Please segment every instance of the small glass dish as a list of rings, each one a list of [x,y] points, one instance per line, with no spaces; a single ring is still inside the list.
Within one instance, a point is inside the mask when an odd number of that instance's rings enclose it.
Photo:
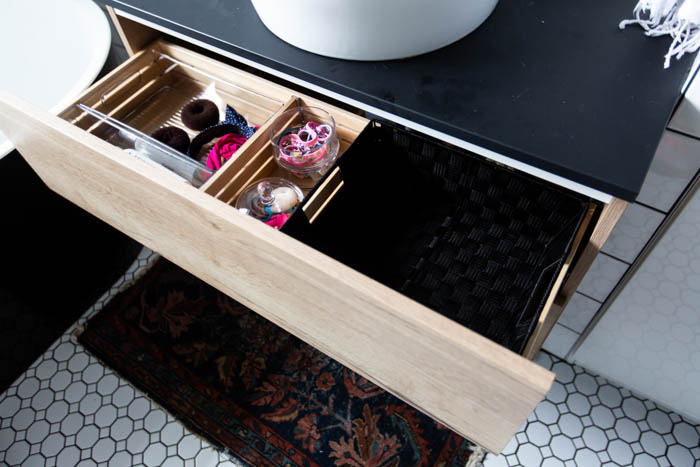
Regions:
[[[339,148],[339,142],[333,117],[323,109],[306,106],[301,106],[284,112],[275,119],[270,129],[270,140],[273,146],[275,159],[282,168],[301,178],[310,177],[314,179],[320,179],[330,167],[338,156]]]
[[[259,180],[244,189],[237,199],[236,208],[241,212],[262,221],[278,230],[303,200],[303,193],[297,185],[285,179],[277,177],[271,177]]]

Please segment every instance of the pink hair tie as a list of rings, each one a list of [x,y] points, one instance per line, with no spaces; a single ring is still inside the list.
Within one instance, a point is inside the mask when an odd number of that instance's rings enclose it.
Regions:
[[[321,142],[325,142],[330,136],[332,132],[332,129],[330,125],[324,124],[317,125],[317,126],[315,130],[318,136],[318,141]]]
[[[308,128],[302,128],[297,132],[296,136],[301,142],[304,147],[309,148],[313,147],[318,141],[318,137],[316,132]]]
[[[286,221],[290,216],[283,212],[284,213],[277,214],[271,217],[266,221],[264,223],[276,229],[280,229]]]
[[[279,144],[281,148],[292,147],[300,147],[303,143],[297,134],[290,133],[286,135],[281,138]]]
[[[209,152],[206,164],[209,169],[218,170],[225,162],[229,160],[236,151],[247,141],[246,137],[237,133],[229,133],[219,139]]]
[[[319,124],[315,122],[311,121],[304,126],[303,130],[313,131],[312,132],[317,135],[317,141],[322,143],[326,141],[330,136],[332,129],[330,125],[326,124]]]

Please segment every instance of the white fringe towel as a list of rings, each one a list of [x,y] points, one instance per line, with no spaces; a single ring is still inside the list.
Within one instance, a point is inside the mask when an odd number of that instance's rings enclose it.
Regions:
[[[621,21],[619,26],[622,30],[629,24],[636,24],[644,28],[647,36],[655,37],[665,35],[670,35],[673,41],[665,57],[664,68],[669,68],[672,56],[679,60],[685,53],[695,53],[700,47],[700,0],[639,0],[634,12],[635,19]]]

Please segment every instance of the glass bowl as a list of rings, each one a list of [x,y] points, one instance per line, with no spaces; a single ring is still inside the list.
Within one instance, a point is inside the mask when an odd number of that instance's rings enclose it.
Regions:
[[[275,119],[270,129],[270,140],[273,146],[275,160],[284,169],[301,178],[310,177],[318,179],[328,170],[338,156],[339,148],[339,142],[336,131],[335,121],[329,113],[319,108],[306,106],[300,106],[284,112]]]

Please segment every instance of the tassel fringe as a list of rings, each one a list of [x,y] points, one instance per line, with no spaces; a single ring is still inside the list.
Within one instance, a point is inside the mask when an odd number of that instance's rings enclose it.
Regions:
[[[482,447],[475,445],[471,445],[472,453],[465,467],[483,467],[483,462],[486,456],[486,451]]]
[[[670,35],[673,41],[665,57],[664,68],[669,68],[672,58],[680,59],[684,54],[696,52],[700,46],[700,26],[678,16],[679,6],[673,2],[667,4],[662,11],[652,9],[648,0],[640,0],[634,10],[635,19],[624,20],[619,24],[620,30],[629,25],[639,25],[644,29],[647,36],[656,37]]]

